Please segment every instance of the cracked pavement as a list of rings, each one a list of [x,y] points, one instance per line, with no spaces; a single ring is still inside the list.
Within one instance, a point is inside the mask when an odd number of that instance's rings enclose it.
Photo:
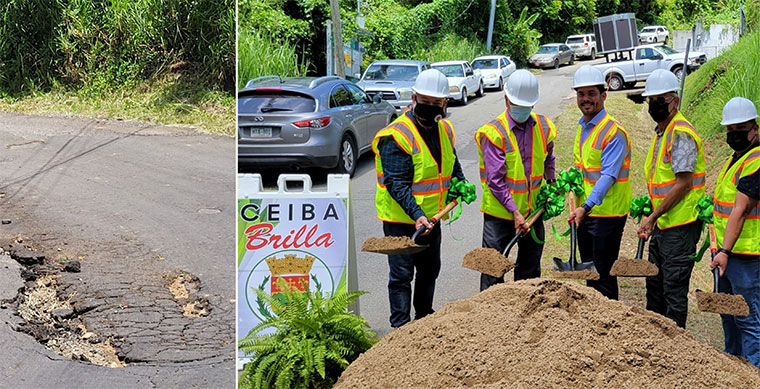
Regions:
[[[29,335],[16,331],[23,321],[9,304],[0,304],[0,343],[4,349],[0,356],[0,386],[25,387],[175,387],[230,387],[234,385],[235,326],[234,210],[235,202],[235,139],[196,133],[192,129],[97,119],[46,117],[0,112],[0,218],[12,221],[0,226],[0,239],[11,240],[21,236],[23,242],[46,256],[46,265],[61,272],[66,261],[80,260],[81,273],[60,272],[56,286],[59,298],[69,298],[77,320],[98,337],[113,339],[118,357],[128,365],[122,368],[107,368],[57,355]],[[24,267],[6,255],[0,255],[0,301],[13,300],[24,283],[20,275]],[[168,286],[181,273],[186,295],[174,295]]]

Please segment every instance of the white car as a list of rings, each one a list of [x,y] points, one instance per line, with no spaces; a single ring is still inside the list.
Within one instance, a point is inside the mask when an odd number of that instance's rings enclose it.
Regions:
[[[573,50],[576,57],[589,57],[589,59],[594,59],[596,56],[596,45],[595,36],[592,34],[583,34],[581,35],[572,35],[567,37],[565,44]]]
[[[469,94],[476,93],[478,97],[484,96],[484,86],[480,71],[473,71],[470,65],[467,61],[445,61],[431,64],[431,68],[439,70],[447,77],[449,84],[449,98],[457,101],[464,105],[468,103]]]
[[[664,26],[659,25],[657,26],[648,26],[642,29],[639,35],[639,41],[645,44],[650,43],[667,42],[669,35],[668,29]]]
[[[491,55],[489,56],[483,56],[475,58],[470,64],[475,71],[480,71],[483,81],[484,86],[487,88],[497,88],[498,90],[502,90],[509,76],[516,70],[516,66],[509,57],[501,55]]]

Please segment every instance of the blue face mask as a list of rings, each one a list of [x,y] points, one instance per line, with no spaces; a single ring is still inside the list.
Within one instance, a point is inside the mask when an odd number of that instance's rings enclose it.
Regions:
[[[509,114],[514,121],[518,123],[523,123],[527,121],[530,116],[533,107],[525,107],[510,105]]]

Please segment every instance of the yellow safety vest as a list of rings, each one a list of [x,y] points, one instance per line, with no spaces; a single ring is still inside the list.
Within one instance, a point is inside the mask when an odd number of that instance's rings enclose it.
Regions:
[[[726,162],[719,175],[715,190],[713,214],[714,224],[718,247],[722,246],[726,225],[735,203],[738,181],[743,177],[751,175],[760,169],[760,145],[749,151],[731,166],[731,157]],[[760,202],[747,216],[741,232],[732,250],[737,254],[760,255]]]
[[[582,127],[579,123],[573,149],[574,165],[582,171],[584,178],[584,194],[577,197],[576,206],[580,206],[590,194],[594,186],[601,176],[601,161],[602,151],[612,139],[618,136],[624,136],[627,146],[626,157],[615,182],[606,194],[601,204],[595,206],[589,217],[611,217],[627,215],[630,209],[632,193],[629,178],[629,173],[631,154],[630,140],[626,131],[617,121],[607,113],[589,133],[581,145],[581,137]]]
[[[660,230],[687,224],[697,220],[698,212],[696,205],[705,192],[705,166],[703,146],[701,138],[693,127],[679,111],[669,123],[664,133],[659,137],[655,136],[650,146],[645,164],[645,172],[647,185],[654,209],[658,207],[671,189],[675,186],[676,176],[671,167],[671,152],[674,138],[677,132],[685,133],[693,138],[697,146],[697,159],[691,189],[684,198],[667,212],[658,218],[657,225]]]
[[[426,144],[412,121],[406,114],[402,114],[399,118],[377,133],[372,143],[372,149],[375,154],[375,164],[377,175],[376,197],[375,202],[378,218],[384,221],[411,224],[416,223],[391,196],[383,182],[384,177],[383,173],[380,153],[378,147],[380,139],[384,137],[392,137],[399,147],[411,156],[414,168],[413,181],[411,187],[412,194],[426,216],[430,218],[444,208],[455,160],[454,149],[455,138],[452,125],[449,120],[441,119],[438,123],[441,151],[441,166],[436,162]]]
[[[531,155],[530,180],[527,179],[521,156],[514,132],[509,128],[506,110],[494,120],[481,127],[475,134],[475,138],[478,149],[479,157],[480,178],[483,191],[483,197],[481,203],[481,212],[504,219],[512,220],[513,216],[495,197],[488,186],[486,173],[481,146],[481,140],[484,136],[494,145],[502,150],[505,155],[505,163],[507,167],[505,179],[511,195],[520,212],[526,216],[532,211],[543,182],[545,160],[548,154],[546,146],[556,138],[556,127],[546,116],[530,113],[535,123],[533,127]]]

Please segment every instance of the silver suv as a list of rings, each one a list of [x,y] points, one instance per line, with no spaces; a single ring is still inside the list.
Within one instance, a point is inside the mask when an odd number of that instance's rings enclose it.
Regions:
[[[403,110],[411,104],[412,88],[417,77],[424,70],[430,69],[429,62],[409,60],[384,60],[374,62],[367,68],[361,80],[357,83],[366,93],[372,97],[379,95],[381,99],[390,102],[396,109],[397,115],[400,115]]]
[[[397,117],[394,107],[378,98],[370,99],[357,85],[336,76],[284,78],[277,76],[266,76],[250,80],[244,88],[238,91],[238,161],[242,164],[254,164],[258,168],[300,168],[305,167],[334,168],[337,172],[353,175],[359,155],[370,150],[371,142],[377,132]]]
[[[596,45],[595,38],[593,34],[582,34],[580,35],[572,35],[567,37],[565,44],[573,50],[576,57],[587,57],[590,59],[594,59],[596,56]]]

